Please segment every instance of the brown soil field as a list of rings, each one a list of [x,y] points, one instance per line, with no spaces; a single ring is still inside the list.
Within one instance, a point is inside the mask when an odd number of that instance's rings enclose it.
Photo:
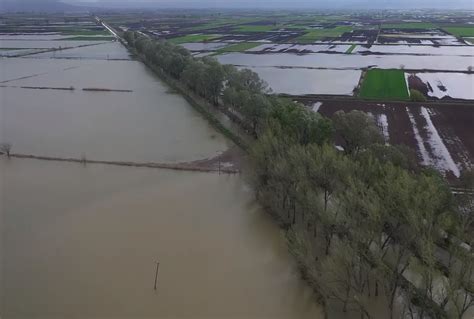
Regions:
[[[457,166],[461,169],[472,167],[474,160],[474,103],[435,103],[431,102],[421,103],[386,103],[339,99],[317,100],[310,101],[305,99],[304,103],[308,106],[319,100],[324,103],[318,111],[325,116],[332,117],[334,113],[340,110],[347,112],[358,110],[378,116],[384,114],[387,118],[388,123],[389,143],[395,145],[403,144],[416,151],[421,164],[422,160],[421,153],[409,113],[410,113],[416,123],[417,128],[427,152],[431,158],[436,159],[440,157],[435,145],[431,145],[430,138],[432,133],[428,128],[428,124],[422,113],[422,107],[428,110],[432,123]],[[453,173],[448,173],[447,178],[454,179]],[[336,143],[342,142],[336,138]]]

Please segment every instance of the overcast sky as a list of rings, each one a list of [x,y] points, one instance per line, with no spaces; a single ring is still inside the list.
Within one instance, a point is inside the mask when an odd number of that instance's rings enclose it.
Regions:
[[[180,7],[214,7],[218,8],[231,7],[245,7],[250,8],[254,7],[265,8],[293,8],[295,9],[303,7],[326,8],[424,8],[461,8],[474,9],[474,0],[127,0],[62,0],[65,2],[77,3],[81,2],[98,3],[113,5],[147,7],[153,6]]]

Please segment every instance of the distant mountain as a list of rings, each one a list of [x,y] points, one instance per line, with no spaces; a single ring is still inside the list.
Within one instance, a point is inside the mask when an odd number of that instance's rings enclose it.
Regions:
[[[58,12],[71,11],[84,10],[84,8],[74,6],[74,5],[64,3],[58,0],[0,0],[0,11],[7,12]]]

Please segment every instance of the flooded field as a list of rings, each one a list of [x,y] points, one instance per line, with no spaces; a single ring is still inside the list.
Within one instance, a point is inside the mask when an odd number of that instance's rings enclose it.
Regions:
[[[336,95],[352,95],[355,87],[357,86],[361,76],[361,71],[355,70],[325,70],[303,69],[290,69],[270,67],[250,67],[250,69],[258,74],[262,79],[266,81],[275,93],[281,93],[293,95],[321,94]]]
[[[442,99],[446,97],[461,99],[474,100],[474,74],[450,73],[414,73],[412,74],[406,73],[407,81],[411,82],[414,89],[427,94],[427,96],[439,99]]]
[[[119,60],[131,60],[130,56],[128,52],[120,43],[116,42],[110,42],[100,43],[100,41],[97,41],[91,45],[81,47],[77,47],[72,49],[59,51],[47,52],[33,55],[28,58],[54,58],[77,59],[86,59]]]
[[[283,236],[272,222],[254,202],[251,192],[239,178],[200,173],[179,173],[167,171],[90,166],[22,160],[7,161],[1,160],[0,167],[5,188],[3,209],[4,237],[3,255],[4,281],[3,318],[63,318],[67,317],[108,318],[114,317],[209,318],[319,318],[320,310],[306,284],[300,280],[289,256]],[[157,292],[153,291],[156,262],[160,262]]]
[[[377,55],[378,54],[393,54],[426,55],[455,56],[474,56],[474,47],[466,46],[454,46],[456,47],[448,46],[412,45],[375,45],[371,46],[358,46],[354,49],[353,53],[365,54],[368,53]]]
[[[220,62],[226,64],[232,64],[240,66],[283,66],[288,67],[311,68],[345,69],[378,68],[388,69],[392,68],[399,69],[402,65],[404,69],[421,70],[428,69],[433,70],[442,70],[465,71],[474,63],[473,57],[456,56],[447,58],[442,56],[437,56],[383,55],[379,56],[375,55],[344,55],[322,54],[322,53],[298,55],[287,53],[263,54],[235,53],[230,53],[216,56]]]
[[[4,139],[11,143],[15,152],[47,156],[78,157],[85,156],[89,159],[132,161],[176,162],[195,160],[212,156],[227,149],[229,145],[227,141],[213,130],[185,101],[182,97],[173,93],[159,81],[138,61],[121,61],[79,60],[16,58],[2,61],[1,82],[5,87],[0,88],[2,104]],[[86,92],[83,88],[101,88],[121,90],[129,90],[132,92]],[[34,87],[69,88],[73,86],[74,90],[33,89]],[[110,45],[102,47],[110,50]],[[111,50],[110,55],[116,54]]]
[[[82,46],[86,45],[97,44],[101,40],[85,41],[78,41],[56,40],[52,41],[46,40],[24,40],[2,39],[0,42],[0,48],[19,48],[23,49],[28,48],[36,49],[59,48],[66,48]]]
[[[0,259],[0,311],[4,319],[85,317],[90,318],[284,318],[306,319],[323,318],[322,311],[307,284],[302,281],[288,252],[283,234],[255,202],[251,190],[239,176],[116,167],[2,158],[0,162]],[[106,56],[122,56],[125,50],[114,43],[60,52],[75,58],[5,58],[0,61],[0,139],[13,145],[12,152],[67,157],[86,156],[90,159],[179,162],[211,157],[233,146],[218,133],[181,97],[173,93],[137,61],[107,61]],[[127,91],[123,92],[91,92],[82,90],[93,87]],[[160,262],[156,292],[153,288],[156,262]]]

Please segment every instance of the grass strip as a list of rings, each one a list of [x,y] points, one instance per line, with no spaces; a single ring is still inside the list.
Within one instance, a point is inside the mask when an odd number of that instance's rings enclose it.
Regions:
[[[352,44],[350,48],[348,48],[348,50],[344,53],[348,54],[352,54],[352,53],[357,46],[356,44]]]

